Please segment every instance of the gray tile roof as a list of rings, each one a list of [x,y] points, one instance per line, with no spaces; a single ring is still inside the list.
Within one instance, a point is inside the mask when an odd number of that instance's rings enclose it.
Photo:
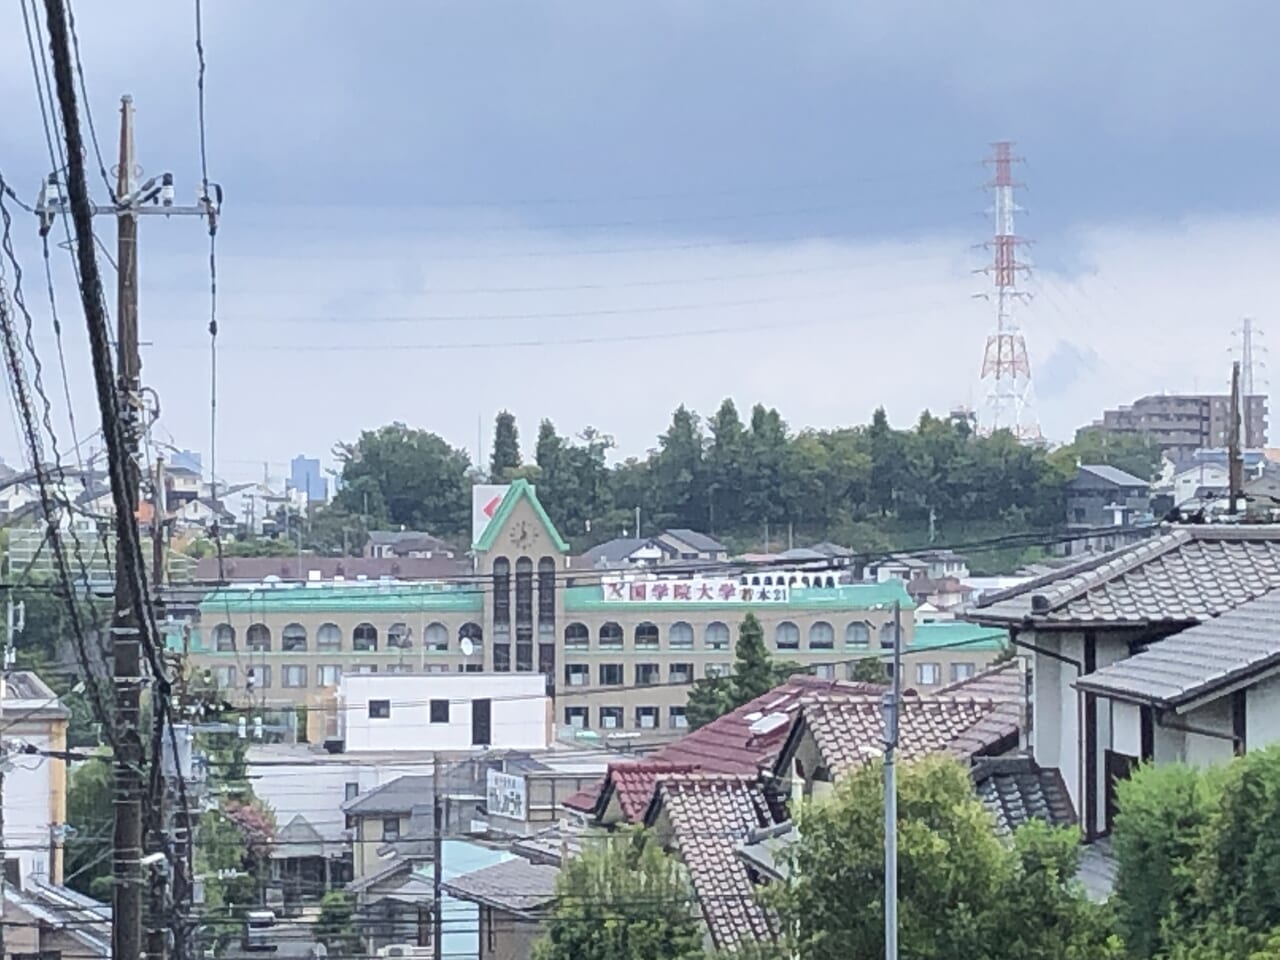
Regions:
[[[674,528],[663,531],[665,535],[681,542],[701,552],[727,552],[727,547],[712,537],[697,531],[685,528]]]
[[[1077,821],[1065,784],[1057,769],[1040,769],[1028,755],[978,759],[971,770],[975,793],[994,816],[998,833],[1006,835],[1034,818],[1056,826],[1074,825]]]
[[[579,559],[585,564],[592,565],[600,563],[617,563],[625,559],[637,550],[651,542],[649,538],[642,539],[626,537],[622,537],[606,541],[591,548],[582,554]]]
[[[486,867],[445,881],[443,885],[446,891],[456,898],[484,904],[515,913],[524,914],[540,911],[555,899],[557,879],[560,871],[557,867],[533,863],[517,858]]]
[[[1121,486],[1136,486],[1145,487],[1149,486],[1148,482],[1129,473],[1109,465],[1082,465],[1078,468],[1103,480]]]
[[[1009,590],[986,595],[965,618],[976,622],[1032,626],[1190,624],[1219,615],[1280,586],[1280,526],[1175,526],[1148,541],[1057,570]]]
[[[343,804],[344,812],[359,816],[371,816],[385,814],[397,814],[408,815],[417,807],[431,803],[433,778],[429,775],[406,775],[378,787]]]
[[[1150,645],[1146,650],[1078,679],[1076,687],[1112,697],[1167,707],[1193,700],[1222,687],[1280,665],[1280,588],[1214,618]]]

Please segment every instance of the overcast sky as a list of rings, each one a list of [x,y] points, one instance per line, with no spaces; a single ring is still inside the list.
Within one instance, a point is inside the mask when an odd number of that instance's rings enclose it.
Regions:
[[[495,411],[515,411],[528,448],[543,416],[568,433],[590,424],[616,436],[622,454],[644,453],[680,402],[709,414],[725,396],[777,405],[794,428],[863,422],[882,403],[896,424],[984,397],[978,373],[991,315],[983,291],[984,156],[992,139],[1017,140],[1034,299],[1021,313],[1033,365],[1037,412],[1048,437],[1063,439],[1106,407],[1158,390],[1226,389],[1233,329],[1246,314],[1268,329],[1280,289],[1280,187],[1273,99],[1280,71],[1272,50],[1280,8],[1268,2],[962,3],[940,0],[698,3],[418,2],[414,0],[204,0],[209,174],[227,193],[219,244],[219,474],[229,478],[283,473],[285,461],[397,418],[475,451],[480,417],[486,450]],[[114,155],[120,93],[135,96],[139,161],[147,175],[172,169],[185,200],[199,183],[193,9],[179,0],[79,0],[76,11],[91,108],[105,152]],[[197,221],[146,221],[140,247],[145,379],[162,395],[161,438],[202,451],[209,449],[208,240]],[[0,170],[23,196],[32,196],[49,163],[18,3],[0,12],[0,85],[8,108],[0,132]],[[54,252],[79,433],[96,423],[82,325],[65,252]],[[15,226],[51,393],[61,393],[34,227],[21,217]],[[0,453],[20,461],[14,425],[0,419]]]

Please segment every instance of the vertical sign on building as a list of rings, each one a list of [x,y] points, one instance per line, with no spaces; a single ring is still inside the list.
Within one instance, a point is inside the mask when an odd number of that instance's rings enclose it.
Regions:
[[[522,777],[491,770],[487,773],[486,793],[487,797],[487,811],[490,815],[516,820],[527,820],[527,799],[526,780]]]
[[[504,499],[510,485],[479,484],[472,487],[472,512],[473,528],[472,543],[478,542]]]

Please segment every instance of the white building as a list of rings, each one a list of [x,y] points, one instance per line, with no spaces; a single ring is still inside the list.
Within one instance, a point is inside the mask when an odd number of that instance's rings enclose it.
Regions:
[[[467,752],[479,749],[508,750],[545,750],[554,739],[551,703],[542,674],[476,673],[432,674],[347,674],[342,677],[337,694],[339,723],[346,752],[401,750]]]
[[[3,782],[4,833],[5,859],[18,861],[21,879],[35,876],[56,884],[62,881],[62,859],[61,838],[65,823],[67,776],[65,760],[22,752],[27,745],[41,751],[61,752],[66,750],[66,733],[69,713],[46,684],[30,671],[15,671],[0,680],[0,723],[9,752]]]

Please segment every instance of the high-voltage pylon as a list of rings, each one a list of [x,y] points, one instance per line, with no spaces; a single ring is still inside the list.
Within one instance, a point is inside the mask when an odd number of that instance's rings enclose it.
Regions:
[[[1014,227],[1015,212],[1019,209],[1014,201],[1014,188],[1020,185],[1012,177],[1012,164],[1019,159],[1012,154],[1012,142],[1001,141],[993,144],[993,154],[984,162],[993,168],[994,176],[986,185],[993,195],[994,238],[986,246],[992,253],[992,261],[983,271],[992,277],[994,290],[990,297],[996,305],[996,330],[986,340],[981,377],[988,385],[985,409],[980,418],[980,427],[984,434],[1007,428],[1020,440],[1034,442],[1043,439],[1034,411],[1030,364],[1026,343],[1016,319],[1016,306],[1030,296],[1018,289],[1018,277],[1029,273],[1029,266],[1018,259],[1016,250],[1026,242],[1017,236]]]

